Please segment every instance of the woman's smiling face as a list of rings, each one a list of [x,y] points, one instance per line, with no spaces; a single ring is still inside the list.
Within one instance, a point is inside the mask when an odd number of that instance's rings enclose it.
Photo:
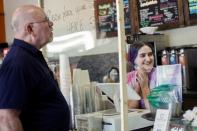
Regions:
[[[135,68],[139,67],[145,70],[145,72],[149,73],[149,71],[150,73],[152,69],[154,64],[154,58],[152,50],[149,46],[145,45],[141,47],[138,51],[137,57],[136,58],[134,62],[137,67]]]

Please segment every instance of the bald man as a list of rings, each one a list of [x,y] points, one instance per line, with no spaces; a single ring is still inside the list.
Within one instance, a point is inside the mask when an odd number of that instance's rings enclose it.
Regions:
[[[52,34],[53,26],[53,22],[48,19],[48,18],[42,9],[36,6],[32,5],[25,5],[15,9],[17,10],[13,13],[12,22],[12,26],[14,33],[14,40],[12,45],[9,51],[2,64],[0,71],[0,131],[69,131],[69,123],[70,117],[69,108],[65,99],[59,89],[57,82],[54,78],[53,74],[50,70],[40,50],[43,46],[52,41],[53,37],[53,32]]]

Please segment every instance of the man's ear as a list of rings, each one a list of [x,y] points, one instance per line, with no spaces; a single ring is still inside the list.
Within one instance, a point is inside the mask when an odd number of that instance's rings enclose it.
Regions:
[[[33,25],[31,24],[27,24],[25,27],[26,32],[31,33],[32,33],[33,29],[32,30]]]

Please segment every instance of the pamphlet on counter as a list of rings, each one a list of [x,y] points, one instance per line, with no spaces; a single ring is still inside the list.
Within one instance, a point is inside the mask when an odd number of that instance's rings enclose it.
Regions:
[[[157,66],[157,86],[166,84],[175,85],[176,85],[176,88],[174,92],[177,99],[176,98],[176,103],[181,102],[182,102],[182,79],[181,64],[175,64],[171,65],[167,65]]]

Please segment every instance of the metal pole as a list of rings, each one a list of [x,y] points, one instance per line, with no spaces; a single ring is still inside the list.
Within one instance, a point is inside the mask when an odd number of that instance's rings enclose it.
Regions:
[[[126,43],[125,30],[124,13],[124,5],[123,0],[116,0],[117,15],[118,33],[118,39],[119,57],[119,61],[120,79],[120,90],[121,108],[121,131],[128,131],[128,107],[127,94],[126,77]]]

